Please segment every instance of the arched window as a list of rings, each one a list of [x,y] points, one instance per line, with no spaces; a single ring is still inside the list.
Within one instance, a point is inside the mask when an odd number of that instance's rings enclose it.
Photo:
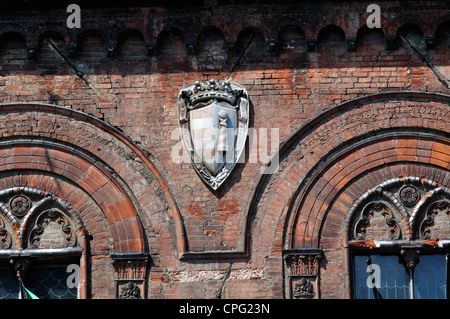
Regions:
[[[71,299],[79,297],[84,288],[85,281],[79,274],[86,271],[85,248],[85,232],[80,218],[70,206],[59,198],[49,193],[28,187],[15,187],[0,191],[0,298],[14,299],[18,298]]]
[[[448,238],[450,205],[450,190],[432,181],[416,177],[406,177],[389,180],[368,191],[355,201],[349,213],[348,228],[349,246],[351,250],[351,264],[353,272],[353,297],[359,299],[448,299],[448,241],[438,238]]]

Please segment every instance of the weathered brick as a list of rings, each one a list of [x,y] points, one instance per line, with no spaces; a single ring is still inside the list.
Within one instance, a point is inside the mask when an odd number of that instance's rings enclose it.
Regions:
[[[342,277],[346,270],[342,245],[346,215],[359,195],[390,178],[412,175],[429,178],[448,185],[450,158],[447,141],[436,137],[448,136],[448,89],[443,83],[448,77],[449,28],[439,0],[434,0],[426,11],[414,4],[407,8],[400,2],[386,1],[380,7],[391,15],[379,31],[364,27],[364,5],[350,1],[341,8],[306,2],[299,8],[286,4],[216,5],[181,9],[171,7],[93,10],[83,8],[83,21],[92,31],[67,35],[67,30],[43,34],[39,26],[64,18],[59,7],[37,15],[4,10],[5,25],[21,22],[30,33],[2,32],[0,39],[0,101],[29,103],[1,105],[0,120],[1,147],[0,152],[0,187],[5,189],[19,185],[45,189],[72,204],[93,238],[90,243],[92,298],[115,297],[116,289],[110,254],[114,252],[150,252],[153,263],[146,281],[149,298],[213,298],[221,282],[215,279],[186,283],[172,281],[173,275],[181,270],[200,271],[225,270],[228,260],[234,260],[233,270],[247,270],[256,265],[264,270],[264,277],[226,281],[223,296],[230,298],[274,298],[291,297],[282,274],[289,274],[282,253],[287,248],[323,248],[328,264],[320,268],[320,298],[350,298],[350,288]],[[228,77],[248,90],[252,106],[250,128],[279,128],[282,148],[279,171],[267,176],[260,176],[261,161],[239,163],[225,184],[214,193],[206,187],[189,163],[174,163],[170,153],[178,141],[171,138],[173,130],[177,130],[177,97],[181,87],[199,80]],[[412,48],[398,38],[392,21],[407,21],[411,16],[414,21],[431,21],[420,27],[427,35],[412,38],[419,47],[426,39],[436,38],[434,49],[426,51],[423,62]],[[66,61],[48,46],[50,34],[65,56]],[[29,146],[15,145],[18,139],[31,139]],[[391,50],[386,44],[394,37],[398,48]],[[81,80],[67,60],[85,75]],[[259,152],[259,136],[250,150]],[[235,260],[227,254],[236,252],[243,253]],[[443,226],[439,231],[446,237],[450,234]],[[152,20],[142,19],[151,10]],[[348,46],[356,35],[355,48]],[[207,256],[189,256],[190,251]],[[401,137],[403,131],[411,134]]]

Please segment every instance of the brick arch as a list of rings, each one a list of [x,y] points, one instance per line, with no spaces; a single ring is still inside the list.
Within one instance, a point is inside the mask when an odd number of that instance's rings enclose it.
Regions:
[[[342,228],[343,220],[347,215],[354,201],[366,191],[389,179],[382,176],[382,171],[390,169],[384,175],[394,177],[406,177],[411,175],[422,177],[427,173],[425,169],[418,169],[423,166],[432,171],[449,169],[450,151],[450,140],[443,137],[396,132],[396,134],[388,134],[361,145],[356,145],[340,155],[336,160],[332,161],[317,173],[313,181],[309,185],[302,200],[296,204],[297,215],[289,236],[289,246],[293,248],[315,248],[319,247],[324,236],[329,240],[339,238],[340,233],[346,233]],[[334,227],[324,227],[325,219],[334,220]],[[354,181],[364,179],[368,180],[355,186]]]
[[[334,24],[328,24],[320,29],[317,35],[317,45],[319,54],[321,54],[320,62],[325,59],[334,58],[335,55],[340,56],[348,53],[347,52],[346,41],[348,40],[347,36],[344,30],[340,27]]]
[[[447,30],[450,30],[450,17],[446,20],[445,20],[439,24],[438,25],[435,32],[435,37],[438,42],[443,40],[446,36],[448,37],[449,35]]]
[[[212,69],[218,70],[222,69],[225,65],[228,58],[228,55],[226,47],[226,42],[224,34],[222,30],[215,26],[209,26],[204,28],[198,33],[196,45],[196,50],[197,62],[200,68],[205,70]]]
[[[318,235],[322,224],[323,211],[302,214],[298,211],[302,197],[311,183],[317,185],[313,192],[319,193],[322,188],[327,187],[329,191],[337,191],[336,187],[342,187],[342,183],[333,188],[321,175],[316,179],[316,173],[331,162],[337,154],[357,145],[361,145],[390,132],[410,134],[399,141],[399,147],[385,152],[394,151],[398,152],[395,156],[413,163],[418,155],[406,152],[431,152],[430,145],[445,145],[442,139],[449,131],[448,120],[450,96],[438,93],[412,92],[385,92],[365,96],[341,103],[324,111],[305,124],[280,145],[280,151],[273,156],[279,158],[279,170],[273,174],[261,174],[253,192],[252,201],[249,202],[246,228],[248,249],[252,251],[252,255],[277,254],[284,249],[307,247],[319,247]],[[311,214],[311,218],[307,228],[309,238],[305,238],[300,246],[294,245],[292,240],[298,219],[308,220]],[[418,132],[427,132],[433,136],[440,136],[441,140],[427,144],[427,148],[418,148],[417,137]],[[380,144],[372,143],[368,149],[380,150]],[[438,163],[440,153],[433,153],[431,158]],[[379,156],[379,152],[371,151],[372,157]],[[358,168],[361,172],[367,169],[363,164]],[[318,201],[314,208],[321,209]],[[354,157],[361,151],[355,150]],[[389,139],[383,143],[393,143]],[[330,201],[325,196],[324,201]]]
[[[25,193],[30,193],[32,189],[40,193],[41,197],[50,196],[59,202],[64,207],[68,205],[66,210],[75,222],[79,231],[86,230],[88,234],[92,236],[90,242],[91,246],[91,253],[96,254],[100,251],[105,250],[114,250],[113,242],[109,240],[112,236],[109,226],[100,208],[96,203],[82,188],[60,175],[48,171],[25,168],[27,169],[20,169],[2,170],[0,173],[0,188],[2,192],[14,190],[18,192],[26,188]],[[16,218],[12,219],[6,214],[7,221],[14,227],[21,227]]]
[[[184,36],[180,29],[175,27],[166,27],[158,34],[156,42],[158,49],[158,55],[162,57],[166,57],[167,56],[171,58],[175,55],[184,55],[186,50],[185,47],[185,43]],[[176,39],[175,40],[171,39],[171,36]],[[176,48],[171,48],[172,45]]]
[[[152,247],[166,251],[171,254],[182,254],[186,249],[183,223],[177,207],[166,183],[156,167],[145,154],[120,132],[111,126],[96,118],[81,112],[66,108],[47,104],[33,103],[22,104],[18,103],[0,104],[0,117],[4,123],[0,127],[1,141],[7,144],[18,138],[26,138],[31,144],[42,140],[45,147],[40,151],[54,159],[54,163],[60,165],[51,168],[58,170],[79,185],[86,188],[88,193],[97,196],[108,196],[109,190],[118,196],[114,198],[105,198],[105,214],[109,214],[110,220],[117,232],[117,252],[142,252],[147,249],[142,227],[149,227],[157,231],[177,234],[170,240],[163,243],[163,247],[155,247],[159,242],[152,242]],[[41,170],[51,169],[42,163],[36,162],[26,148],[15,147],[14,153],[20,161],[15,164],[17,168],[30,168],[28,164],[41,165]],[[70,177],[70,171],[63,169],[66,164],[57,158],[70,159],[74,170]],[[96,185],[95,177],[99,179],[103,185]],[[9,169],[7,162],[2,169]],[[171,222],[165,217],[168,212]],[[81,174],[85,179],[76,178]],[[128,223],[136,225],[128,228]],[[173,244],[177,249],[173,251]],[[24,152],[23,157],[19,152]],[[173,233],[171,227],[175,228]]]
[[[145,248],[143,232],[136,209],[125,191],[112,175],[92,159],[66,146],[51,144],[42,144],[38,141],[29,142],[14,139],[12,144],[0,144],[0,173],[11,171],[18,175],[24,170],[29,170],[52,173],[57,179],[61,178],[70,181],[82,189],[94,200],[103,212],[108,222],[114,244],[114,252],[144,252]],[[78,197],[71,200],[75,206],[82,205],[83,198]],[[54,192],[59,193],[63,191],[56,181],[54,185]],[[33,182],[31,178],[21,186],[30,187]],[[86,221],[87,226],[90,221]]]
[[[275,31],[276,30],[272,30],[268,32],[267,27],[260,18],[254,18],[253,19],[245,21],[245,23],[241,23],[240,25],[240,29],[236,28],[232,37],[234,39],[237,41],[239,38],[241,36],[247,32],[257,32],[265,40],[271,37],[270,33],[274,33]]]
[[[406,27],[410,26],[414,26],[414,28],[420,29],[420,33],[421,32],[423,36],[425,33],[423,29],[424,24],[420,17],[405,16],[401,16],[392,22],[391,25],[395,34],[399,32],[398,31],[406,26]]]
[[[302,53],[307,50],[306,45],[306,38],[305,33],[302,28],[296,25],[290,24],[280,29],[277,35],[277,42],[280,51],[291,51],[297,53]],[[287,43],[287,40],[293,40],[295,45]],[[295,43],[296,40],[299,40],[299,43]],[[288,49],[285,47],[293,47]]]
[[[441,145],[443,140],[439,138],[427,140],[432,149],[421,148],[418,153],[421,158],[417,161],[412,161],[413,147],[399,147],[400,153],[404,152],[402,156],[409,156],[410,160],[406,158],[399,161],[388,161],[384,164],[373,167],[370,171],[361,172],[351,180],[345,184],[329,205],[322,221],[319,237],[319,245],[326,256],[324,266],[321,271],[321,297],[327,298],[333,295],[347,298],[351,298],[351,250],[359,248],[374,249],[379,241],[390,241],[384,236],[357,241],[349,234],[356,229],[349,226],[353,211],[352,206],[357,205],[360,200],[365,200],[368,190],[376,187],[385,188],[392,188],[392,181],[398,181],[398,186],[406,185],[433,184],[430,189],[448,188],[450,179],[450,172],[448,168],[439,164],[441,155],[437,151],[437,145]],[[420,240],[418,236],[413,235],[416,228],[411,220],[411,215],[408,216],[408,223],[397,215],[396,220],[402,234],[399,241]],[[425,245],[437,245],[437,240],[433,239],[429,241],[423,241]],[[335,281],[337,286],[330,288],[330,281]],[[439,234],[448,233],[447,229]],[[410,182],[415,179],[420,179],[416,182]],[[418,142],[424,137],[417,138]],[[370,235],[380,234],[375,232]],[[391,149],[392,155],[395,150]],[[333,263],[333,267],[328,266]],[[340,276],[340,280],[335,279]]]
[[[8,26],[7,27],[0,30],[0,39],[3,40],[3,38],[8,37],[13,37],[19,39],[24,43],[27,41],[23,35],[24,33],[18,27]]]
[[[265,54],[265,45],[267,40],[266,36],[260,28],[253,26],[246,26],[241,30],[237,36],[236,41],[236,47],[239,53],[243,52],[246,48],[246,58],[251,59],[257,56]]]
[[[360,174],[384,165],[403,162],[422,162],[437,166],[447,169],[447,163],[441,159],[447,157],[442,151],[447,149],[448,142],[443,136],[439,137],[435,134],[444,130],[443,124],[435,120],[443,118],[437,115],[439,111],[435,114],[433,122],[421,117],[420,113],[409,112],[408,106],[414,105],[414,100],[420,100],[423,96],[419,93],[411,93],[409,99],[411,103],[399,102],[405,105],[404,109],[396,108],[397,120],[383,123],[381,119],[368,115],[365,119],[361,119],[341,131],[334,131],[334,141],[327,140],[321,148],[315,148],[314,160],[320,163],[314,169],[314,177],[310,176],[307,182],[303,181],[303,189],[301,193],[308,194],[301,200],[294,195],[290,200],[291,210],[297,213],[296,222],[287,227],[286,247],[318,247],[322,222],[327,210],[328,206],[339,191],[351,180]],[[346,102],[336,107],[349,107],[348,114],[348,119],[355,120],[351,113],[364,114],[352,108],[361,103],[365,105],[357,107],[364,109],[378,98],[382,100],[373,104],[371,108],[379,108],[383,112],[382,107],[386,104],[391,103],[396,104],[391,100],[402,94],[390,94],[384,95],[377,94],[354,101]],[[323,113],[320,117],[328,113],[331,123],[344,114],[342,112],[331,116],[333,108]],[[324,158],[334,151],[342,162],[335,159],[329,162]],[[423,112],[431,115],[434,111],[424,103],[416,102],[424,108]],[[425,135],[419,139],[419,132],[425,129],[436,130],[429,135]],[[441,101],[448,96],[429,94],[429,100],[435,99]],[[348,151],[337,152],[338,146],[332,144],[341,141],[341,148],[349,147]],[[325,132],[315,135],[326,141]],[[393,130],[397,131],[393,136],[388,133]],[[347,164],[352,166],[340,169]],[[330,182],[336,180],[336,185]],[[366,125],[373,122],[375,125]],[[401,116],[402,111],[406,113]],[[324,120],[323,125],[328,121]]]
[[[363,25],[365,26],[362,26],[358,29],[356,37],[356,41],[359,43],[364,41],[365,39],[367,42],[366,38],[370,38],[371,42],[373,37],[378,38],[377,40],[382,40],[383,42],[383,46],[384,48],[385,35],[383,29],[379,28],[373,28],[371,29],[366,26],[368,25]]]
[[[111,35],[111,42],[115,44],[116,46],[120,46],[121,42],[125,41],[128,37],[135,37],[139,38],[140,41],[145,42],[144,31],[140,27],[136,25],[137,26],[127,26],[119,30],[118,30]]]
[[[147,50],[143,33],[139,29],[133,28],[127,28],[122,30],[116,34],[114,39],[111,40],[111,44],[116,47],[117,53],[121,53],[123,58],[123,55],[126,53],[125,50],[127,47],[127,41],[132,40],[135,47],[133,51],[134,51],[132,57],[136,58],[137,56],[141,57],[146,56]]]
[[[323,38],[331,33],[333,33],[341,35],[344,38],[341,40],[345,41],[346,37],[346,35],[344,31],[341,27],[334,24],[329,24],[325,26],[324,26],[318,31],[317,35],[318,43]]]

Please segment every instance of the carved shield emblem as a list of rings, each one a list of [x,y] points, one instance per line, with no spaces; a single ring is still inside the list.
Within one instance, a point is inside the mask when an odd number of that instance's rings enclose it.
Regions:
[[[194,168],[205,183],[214,190],[218,189],[231,173],[243,151],[248,131],[248,120],[249,100],[246,90],[240,85],[227,81],[208,80],[210,81],[198,81],[182,89],[178,98],[178,116],[184,146],[190,155]]]

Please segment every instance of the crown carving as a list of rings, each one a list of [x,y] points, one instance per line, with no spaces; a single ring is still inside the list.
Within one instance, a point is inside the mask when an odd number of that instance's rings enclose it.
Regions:
[[[219,80],[209,80],[205,81],[197,81],[191,86],[187,88],[183,91],[183,95],[188,98],[192,106],[199,102],[211,99],[225,100],[232,105],[234,105],[238,96],[242,93],[241,90],[233,89],[229,81]]]

